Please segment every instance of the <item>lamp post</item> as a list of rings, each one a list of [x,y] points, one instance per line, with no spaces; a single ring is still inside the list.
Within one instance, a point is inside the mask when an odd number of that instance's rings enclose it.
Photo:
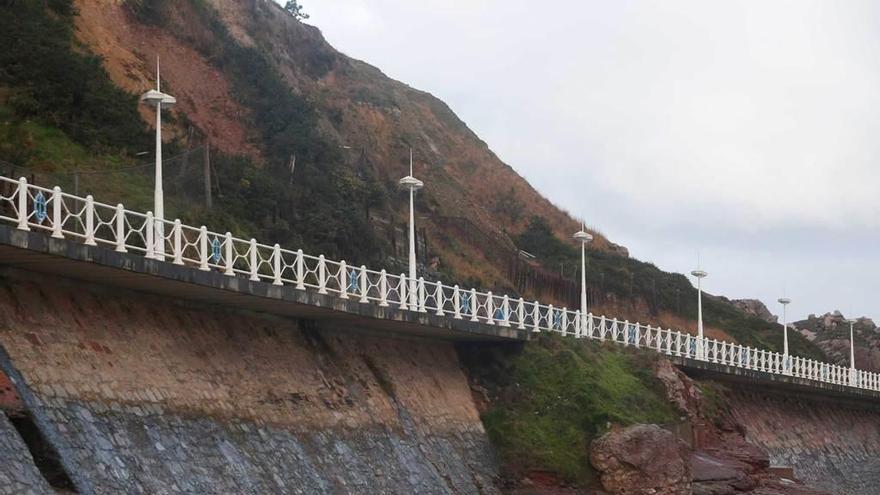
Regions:
[[[696,354],[698,359],[703,360],[705,359],[704,352],[704,334],[702,308],[702,295],[701,280],[708,276],[707,272],[698,268],[698,269],[692,271],[691,275],[697,279],[698,293],[698,339],[696,349]]]
[[[593,237],[590,233],[586,232],[582,221],[581,229],[573,235],[573,238],[581,242],[581,290],[580,299],[581,327],[582,331],[585,327],[588,312],[587,303],[586,281],[585,268],[585,248],[586,244],[592,241]]]
[[[783,364],[785,372],[789,372],[789,349],[787,327],[787,305],[791,303],[791,299],[786,297],[781,298],[777,300],[783,307],[783,317],[782,321],[783,329],[784,340],[783,355]]]
[[[399,183],[402,188],[408,190],[409,194],[409,277],[409,295],[410,307],[417,307],[417,280],[416,259],[415,238],[414,215],[414,197],[415,191],[423,187],[424,183],[413,176],[413,166],[412,149],[410,149],[410,159],[409,174],[401,179]]]
[[[853,319],[848,319],[850,326],[850,376],[851,384],[855,383],[856,377],[856,369],[854,359],[854,332],[853,328],[855,320]]]
[[[159,60],[157,56],[156,77],[156,89],[152,89],[141,96],[141,101],[156,106],[155,175],[154,198],[155,240],[155,252],[158,259],[164,260],[165,245],[164,240],[164,202],[162,170],[162,148],[161,125],[161,115],[162,107],[170,107],[176,103],[176,98],[161,92],[160,86]]]

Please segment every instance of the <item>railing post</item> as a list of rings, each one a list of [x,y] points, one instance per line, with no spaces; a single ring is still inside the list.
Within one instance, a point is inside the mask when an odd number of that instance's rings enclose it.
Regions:
[[[155,259],[155,240],[154,242],[155,231],[153,213],[149,210],[146,214],[144,227],[145,235],[145,258],[150,259]]]
[[[17,229],[25,231],[30,231],[28,224],[28,185],[27,180],[24,176],[19,179],[18,194],[18,224]]]
[[[560,328],[563,335],[566,335],[567,331],[568,321],[568,311],[566,307],[563,307],[561,311],[562,311],[560,321]]]
[[[233,255],[234,251],[233,240],[231,232],[226,232],[225,237],[225,269],[224,274],[228,276],[235,276],[234,267],[234,257]]]
[[[541,333],[540,324],[540,308],[539,303],[536,299],[533,303],[532,318],[533,316],[533,333]]]
[[[181,235],[182,237],[182,225],[179,219],[175,219],[173,229],[173,264],[178,265],[183,265],[182,253],[183,249]]]
[[[682,335],[680,331],[676,331],[675,348],[676,346],[675,355],[677,356],[681,356],[681,341]]]
[[[249,268],[250,274],[249,281],[258,281],[260,280],[258,272],[259,266],[258,260],[257,241],[253,238],[250,239],[249,254]]]
[[[417,286],[418,292],[418,311],[422,313],[426,313],[426,304],[425,283],[423,277],[419,277]]]
[[[92,246],[96,246],[97,244],[95,240],[94,211],[94,201],[92,195],[86,195],[85,222],[85,237],[84,244]]]
[[[487,322],[485,323],[488,325],[495,325],[494,317],[495,319],[494,310],[495,310],[494,305],[494,300],[492,291],[488,291],[486,299]]]
[[[337,277],[339,284],[339,299],[348,299],[348,287],[347,280],[348,276],[347,271],[347,265],[345,261],[346,260],[342,260],[339,265],[338,277]]]
[[[368,303],[369,301],[368,295],[369,287],[368,273],[365,265],[361,265],[360,270],[360,293],[361,293],[359,301],[361,303]]]
[[[199,241],[199,249],[200,265],[199,269],[202,271],[209,271],[210,267],[208,262],[209,258],[208,251],[208,235],[206,226],[202,225],[200,228]]]
[[[296,269],[296,289],[301,290],[305,290],[305,286],[304,259],[304,254],[301,248],[297,252],[296,261],[295,259]]]
[[[461,303],[460,294],[460,287],[456,284],[453,288],[453,297],[454,315],[454,319],[462,319],[460,303]]]
[[[599,323],[599,338],[600,342],[605,340],[607,327],[606,319],[605,315],[601,315]]]
[[[125,245],[125,241],[126,237],[125,232],[125,210],[122,204],[120,202],[116,207],[116,233],[115,231],[116,239],[116,246],[115,251],[123,253],[127,252]],[[54,233],[52,237],[55,237]]]
[[[477,299],[476,290],[472,288],[470,291],[471,296],[470,299],[471,313],[471,317],[470,321],[474,322],[478,322],[478,317],[477,313],[478,309],[478,303]]]
[[[502,300],[502,306],[503,318],[500,326],[510,327],[510,313],[509,300],[509,296],[505,294]]]
[[[55,186],[53,189],[52,205],[53,209],[53,229],[51,237],[59,239],[63,239],[63,224],[62,213],[63,207],[61,187]]]
[[[445,314],[444,308],[445,300],[444,288],[441,281],[437,281],[435,287],[435,302],[437,306],[436,315],[439,316],[444,316]]]
[[[326,274],[326,263],[325,256],[323,254],[319,255],[317,270],[318,280],[318,294],[327,294],[326,283],[327,283]]]
[[[276,243],[273,247],[273,285],[279,286],[283,286],[282,277],[282,265],[281,261],[282,257],[280,245]]]
[[[581,325],[582,321],[580,311],[579,309],[575,311],[575,338],[581,338]]]
[[[525,330],[525,324],[524,319],[525,315],[524,306],[524,300],[521,296],[518,301],[517,315],[518,323],[517,328],[520,330]]]
[[[407,302],[409,299],[408,289],[410,288],[405,274],[401,273],[399,277],[398,290],[398,294],[400,298],[399,305],[399,309],[404,310],[408,310],[409,308]]]
[[[379,290],[380,294],[380,298],[379,307],[385,307],[389,306],[387,298],[388,293],[387,278],[387,273],[384,269],[380,271]]]

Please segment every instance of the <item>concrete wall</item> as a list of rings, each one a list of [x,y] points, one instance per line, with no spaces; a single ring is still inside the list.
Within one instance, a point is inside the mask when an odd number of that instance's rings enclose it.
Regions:
[[[807,484],[836,494],[861,495],[880,493],[880,406],[874,406],[869,402],[848,402],[837,399],[827,400],[777,392],[759,391],[739,386],[731,386],[730,405],[732,415],[743,430],[747,441],[763,449],[769,454],[772,465],[793,467],[796,477]]]
[[[189,305],[160,297],[103,288],[49,276],[7,270],[0,273],[0,362],[11,378],[21,377],[20,394],[35,420],[56,447],[66,470],[82,493],[493,493],[497,467],[452,344],[440,341],[386,339],[324,324],[319,331],[294,320],[227,311],[219,307]]]

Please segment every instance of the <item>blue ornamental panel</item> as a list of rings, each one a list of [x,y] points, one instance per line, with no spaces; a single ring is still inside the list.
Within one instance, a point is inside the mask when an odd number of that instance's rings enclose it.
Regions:
[[[554,310],[552,319],[553,321],[552,328],[557,330],[561,329],[561,323],[562,315],[561,311],[557,310]]]
[[[636,329],[634,325],[629,325],[628,328],[627,339],[629,344],[634,345],[636,342]]]
[[[356,269],[352,268],[348,273],[348,278],[347,289],[348,293],[352,293],[356,294],[359,293],[358,274]]]
[[[503,307],[500,307],[495,310],[494,317],[496,320],[500,320],[502,321],[506,319],[506,315],[504,311]]]
[[[40,190],[35,197],[33,202],[34,208],[34,215],[37,222],[41,224],[45,221],[48,216],[47,209],[47,202],[45,197]]]
[[[211,258],[212,262],[216,264],[220,262],[222,258],[221,253],[221,242],[216,236],[211,243]]]
[[[464,315],[469,315],[471,308],[471,295],[468,293],[462,293],[460,299],[460,313]]]

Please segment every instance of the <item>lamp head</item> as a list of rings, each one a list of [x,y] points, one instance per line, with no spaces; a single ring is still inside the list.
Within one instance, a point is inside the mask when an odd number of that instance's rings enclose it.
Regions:
[[[704,278],[708,276],[708,272],[701,270],[692,270],[691,275],[699,279]]]
[[[593,236],[589,233],[583,230],[580,230],[573,235],[573,238],[583,243],[587,243],[593,240]]]
[[[162,106],[167,107],[176,104],[176,99],[172,96],[166,94],[154,89],[152,89],[145,93],[141,97],[141,101],[154,105],[157,105],[161,103]]]
[[[417,179],[411,175],[409,175],[399,180],[399,183],[402,188],[410,190],[416,190],[421,189],[425,185],[422,181]]]
[[[785,297],[778,299],[778,302],[784,305],[787,305],[791,303],[791,299],[786,297]]]

